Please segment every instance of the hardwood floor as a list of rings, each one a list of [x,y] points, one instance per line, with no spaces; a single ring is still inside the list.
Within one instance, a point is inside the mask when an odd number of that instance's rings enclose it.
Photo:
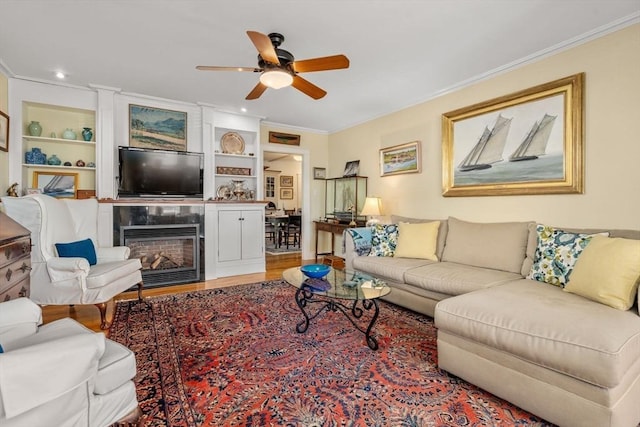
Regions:
[[[295,254],[266,255],[266,272],[221,278],[202,282],[146,289],[142,292],[145,297],[187,292],[198,290],[218,288],[278,279],[282,278],[282,273],[285,269],[314,262],[314,260],[302,261],[300,252]],[[71,317],[94,331],[100,331],[100,317],[98,309],[94,305],[56,306],[51,305],[42,307],[44,324],[65,317]],[[119,295],[113,300],[137,299],[137,291],[129,291]],[[115,303],[111,301],[108,306],[107,318],[111,320]]]

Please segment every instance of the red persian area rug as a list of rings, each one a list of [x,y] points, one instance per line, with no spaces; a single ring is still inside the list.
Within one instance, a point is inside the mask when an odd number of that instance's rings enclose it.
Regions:
[[[306,333],[298,334],[295,328],[302,315],[294,300],[295,288],[280,280],[176,295],[147,298],[148,305],[132,301],[117,302],[109,337],[135,351],[138,373],[135,379],[138,398],[143,413],[142,426],[499,426],[547,426],[546,422],[464,381],[437,368],[436,331],[432,319],[385,302],[380,302],[380,315],[373,331],[380,348],[375,352],[366,345],[364,336],[339,312],[325,312],[313,320]]]

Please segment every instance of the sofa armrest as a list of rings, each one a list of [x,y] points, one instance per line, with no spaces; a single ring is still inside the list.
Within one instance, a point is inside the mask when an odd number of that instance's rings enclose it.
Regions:
[[[74,335],[13,350],[9,349],[0,356],[0,397],[4,406],[5,416],[9,419],[53,400],[82,385],[97,375],[98,364],[105,348],[105,338],[103,333]]]
[[[368,227],[358,227],[356,228],[349,228],[344,230],[343,237],[343,252],[345,260],[345,268],[349,270],[353,270],[353,261],[357,256],[367,256],[371,248],[371,229]]]
[[[109,262],[122,261],[128,259],[130,254],[130,248],[125,246],[118,246],[114,247],[96,247],[97,263]]]
[[[35,333],[38,327],[42,322],[41,308],[36,304],[25,297],[7,301],[0,304],[0,345],[5,346],[13,341]]]
[[[61,282],[85,277],[89,274],[90,266],[88,262],[85,258],[77,257],[54,257],[47,260],[47,269],[52,283]]]

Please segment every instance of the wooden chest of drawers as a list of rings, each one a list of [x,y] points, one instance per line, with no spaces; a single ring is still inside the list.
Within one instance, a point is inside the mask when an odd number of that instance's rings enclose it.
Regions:
[[[6,301],[20,297],[28,297],[30,289],[31,253],[31,240],[29,230],[23,227],[4,214],[0,212],[0,301]]]

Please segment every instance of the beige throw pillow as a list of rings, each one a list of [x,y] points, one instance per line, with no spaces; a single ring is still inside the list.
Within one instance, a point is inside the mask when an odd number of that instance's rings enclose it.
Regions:
[[[413,258],[425,259],[438,261],[436,251],[440,221],[435,221],[426,223],[408,223],[400,222],[398,226],[398,241],[394,257]]]
[[[622,310],[629,310],[634,303],[638,289],[638,282],[640,278],[640,240],[594,236],[583,251],[575,265],[574,269],[564,290],[610,306]]]

